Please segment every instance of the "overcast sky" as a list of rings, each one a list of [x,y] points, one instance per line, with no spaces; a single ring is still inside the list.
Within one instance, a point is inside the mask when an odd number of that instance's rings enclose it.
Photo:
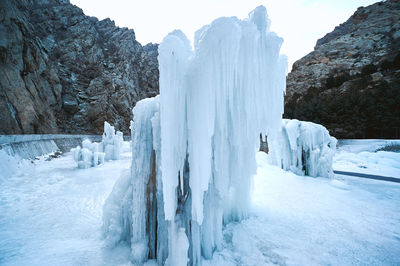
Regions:
[[[150,42],[160,43],[164,36],[175,29],[180,29],[193,41],[194,32],[203,26],[222,16],[236,16],[240,18],[246,18],[249,12],[259,5],[265,5],[271,22],[271,30],[276,32],[280,36],[284,38],[284,42],[281,52],[287,55],[289,59],[289,70],[294,62],[313,50],[316,41],[332,30],[336,26],[345,21],[356,11],[357,7],[369,5],[379,1],[373,0],[196,0],[86,0],[69,0],[74,4],[82,8],[86,15],[94,16],[100,19],[109,18],[115,21],[117,26],[133,28],[137,39],[143,45]]]

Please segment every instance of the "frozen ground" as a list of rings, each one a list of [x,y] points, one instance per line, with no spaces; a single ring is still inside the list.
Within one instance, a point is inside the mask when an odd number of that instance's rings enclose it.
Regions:
[[[343,171],[354,172],[400,178],[400,140],[347,140],[342,141],[334,158],[333,166],[334,170]],[[397,150],[395,152],[389,150]]]
[[[324,178],[300,177],[267,164],[267,156],[262,153],[257,153],[258,171],[254,181],[253,207],[251,216],[241,223],[231,223],[224,229],[224,245],[222,250],[216,253],[211,261],[205,261],[203,265],[266,265],[270,264],[289,265],[400,265],[400,184],[364,179],[339,176],[334,181]],[[0,180],[0,265],[128,265],[128,249],[121,248],[113,251],[104,249],[100,231],[103,203],[113,186],[121,171],[130,167],[130,155],[126,144],[121,160],[109,162],[95,168],[78,169],[70,156],[64,156],[49,161],[39,160],[8,178]]]
[[[289,265],[400,265],[400,184],[341,176],[334,180],[323,178],[300,177],[288,172],[284,172],[278,168],[267,164],[267,156],[262,153],[257,153],[258,173],[255,179],[254,208],[252,217],[239,224],[231,224],[224,230],[226,243],[225,249],[214,256],[214,260],[209,265],[266,265],[270,264]]]
[[[102,221],[102,207],[105,200],[121,172],[130,166],[131,153],[129,147],[129,143],[125,142],[121,160],[107,162],[103,165],[88,169],[78,169],[70,154],[46,162],[43,157],[32,164],[25,163],[23,169],[19,169],[16,174],[5,179],[0,178],[0,265],[114,265],[127,260],[123,249],[111,253],[103,250],[100,229]]]

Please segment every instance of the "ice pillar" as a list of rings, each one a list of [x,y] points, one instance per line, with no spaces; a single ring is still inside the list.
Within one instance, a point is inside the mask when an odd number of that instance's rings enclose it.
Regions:
[[[211,258],[214,251],[222,246],[222,227],[227,223],[240,220],[247,216],[252,184],[252,176],[256,171],[255,153],[258,149],[260,133],[272,135],[279,131],[283,109],[283,97],[285,86],[286,58],[278,53],[283,39],[269,31],[269,22],[265,8],[260,6],[250,13],[248,19],[220,18],[196,32],[193,51],[185,35],[177,30],[166,36],[159,47],[160,96],[149,105],[139,102],[134,109],[134,120],[135,136],[133,140],[133,157],[130,188],[126,193],[131,193],[130,213],[131,225],[129,231],[121,234],[129,234],[133,257],[136,262],[141,262],[148,258],[156,258],[158,262],[173,265],[199,265],[202,259]]]

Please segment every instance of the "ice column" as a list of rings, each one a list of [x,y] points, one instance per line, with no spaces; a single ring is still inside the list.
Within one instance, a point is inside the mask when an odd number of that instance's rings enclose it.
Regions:
[[[103,208],[103,231],[105,235],[106,244],[111,247],[116,245],[121,242],[127,243],[131,246],[132,256],[132,260],[136,263],[142,263],[149,258],[159,260],[160,264],[164,262],[168,255],[168,230],[164,216],[164,207],[162,193],[161,172],[159,168],[160,146],[159,97],[145,99],[137,103],[133,110],[134,122],[131,127],[132,135],[132,162],[130,171],[121,176],[121,177],[114,187]]]
[[[78,164],[78,168],[87,168],[95,166],[99,164],[103,164],[105,160],[118,160],[120,156],[121,149],[123,144],[123,133],[119,131],[115,131],[114,127],[105,121],[104,124],[104,131],[101,143],[91,142],[86,138],[82,143],[82,149],[79,145],[75,148],[71,149],[72,154],[73,158]]]
[[[104,219],[104,231],[112,246],[123,240],[131,245],[133,261],[141,263],[147,259],[157,259],[159,264],[180,265],[200,265],[203,258],[210,259],[215,250],[222,247],[222,227],[227,223],[240,220],[247,216],[252,184],[252,176],[256,171],[255,155],[258,148],[260,133],[273,135],[280,131],[286,71],[286,57],[280,55],[279,51],[283,40],[269,30],[269,22],[265,7],[260,6],[250,13],[248,19],[220,18],[196,32],[193,51],[186,36],[180,31],[175,31],[166,36],[159,47],[160,97],[139,102],[134,109],[133,136],[133,159],[129,186],[123,176],[105,204]],[[122,201],[114,200],[130,194],[130,200]],[[125,226],[126,221],[130,223],[129,227]]]

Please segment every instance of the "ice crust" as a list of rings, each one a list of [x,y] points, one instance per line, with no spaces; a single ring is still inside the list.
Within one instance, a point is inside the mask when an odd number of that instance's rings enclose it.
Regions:
[[[256,173],[256,161],[255,156],[259,143],[259,134],[277,135],[281,126],[287,59],[278,53],[283,40],[269,30],[269,22],[265,7],[259,6],[243,21],[235,17],[218,19],[196,32],[193,51],[185,34],[177,30],[165,37],[159,47],[160,96],[138,102],[133,110],[134,120],[132,127],[132,149],[133,157],[129,182],[125,175],[115,187],[104,207],[104,232],[108,245],[113,246],[122,241],[130,244],[133,263],[142,263],[148,259],[156,259],[159,264],[176,265],[200,265],[203,259],[210,259],[214,251],[222,248],[222,226],[232,221],[238,221],[248,216],[252,183],[252,175]]]
[[[72,149],[71,150],[72,155],[75,162],[77,162],[78,168],[83,168],[83,169],[96,166],[110,160],[118,160],[120,156],[121,148],[123,144],[123,134],[119,131],[115,131],[114,127],[105,121],[104,124],[104,131],[101,143],[93,142],[87,139],[83,140],[82,145]]]
[[[306,175],[314,177],[320,176],[323,177],[333,177],[332,161],[335,154],[337,140],[329,135],[328,130],[321,125],[310,122],[295,120],[283,119],[280,134],[271,138],[270,148],[270,161],[285,170],[289,170],[298,175]]]

